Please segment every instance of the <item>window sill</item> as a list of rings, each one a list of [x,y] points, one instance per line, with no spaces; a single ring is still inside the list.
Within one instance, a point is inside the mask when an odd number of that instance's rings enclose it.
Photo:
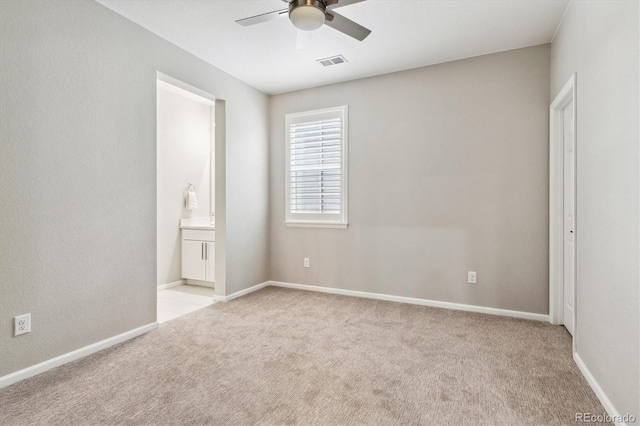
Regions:
[[[348,227],[348,223],[330,222],[324,222],[302,221],[285,221],[285,225],[288,227],[292,227],[315,228],[326,228],[341,229],[345,229]]]

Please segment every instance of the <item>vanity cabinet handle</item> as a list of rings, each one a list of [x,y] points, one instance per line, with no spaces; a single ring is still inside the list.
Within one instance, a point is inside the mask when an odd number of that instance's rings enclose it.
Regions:
[[[205,245],[205,260],[208,260],[208,243],[204,243]]]
[[[204,243],[201,243],[201,260],[204,260]]]

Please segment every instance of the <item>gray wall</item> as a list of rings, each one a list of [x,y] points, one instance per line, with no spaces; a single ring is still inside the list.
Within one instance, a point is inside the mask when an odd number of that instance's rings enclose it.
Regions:
[[[629,412],[640,418],[639,297],[639,127],[639,13],[637,1],[620,1],[574,2],[570,5],[552,45],[551,96],[555,96],[573,73],[577,72],[577,286],[576,300],[577,318],[576,340],[578,353],[621,415]]]
[[[226,100],[226,147],[219,152],[226,156],[226,208],[221,216],[226,223],[227,291],[234,292],[269,279],[268,240],[268,97],[93,1],[0,1],[0,143],[0,376],[156,321],[156,70]],[[13,316],[31,312],[33,331],[27,335],[12,337]]]
[[[543,45],[271,97],[270,103],[271,137],[271,275],[273,280],[452,302],[546,314],[548,310],[548,123],[550,46]],[[284,116],[288,113],[344,105],[349,105],[349,226],[347,230],[290,228],[284,226],[285,189]],[[466,284],[468,270],[478,271],[478,285]],[[311,268],[303,269],[303,257],[311,257]]]

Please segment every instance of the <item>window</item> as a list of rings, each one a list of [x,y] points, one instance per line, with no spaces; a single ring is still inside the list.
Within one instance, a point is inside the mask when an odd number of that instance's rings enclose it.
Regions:
[[[286,137],[286,225],[291,226],[346,228],[348,223],[347,204],[347,133],[348,110],[347,106],[286,115],[285,125]]]

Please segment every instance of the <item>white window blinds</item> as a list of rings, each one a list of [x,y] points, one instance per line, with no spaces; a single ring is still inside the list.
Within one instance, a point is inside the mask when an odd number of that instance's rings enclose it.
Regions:
[[[311,226],[315,224],[327,224],[346,225],[346,111],[346,107],[287,115],[286,125],[287,134],[287,224],[305,224]]]
[[[339,117],[330,119],[291,125],[290,130],[291,134],[290,157],[291,213],[330,214],[340,213],[341,149],[341,125]]]

